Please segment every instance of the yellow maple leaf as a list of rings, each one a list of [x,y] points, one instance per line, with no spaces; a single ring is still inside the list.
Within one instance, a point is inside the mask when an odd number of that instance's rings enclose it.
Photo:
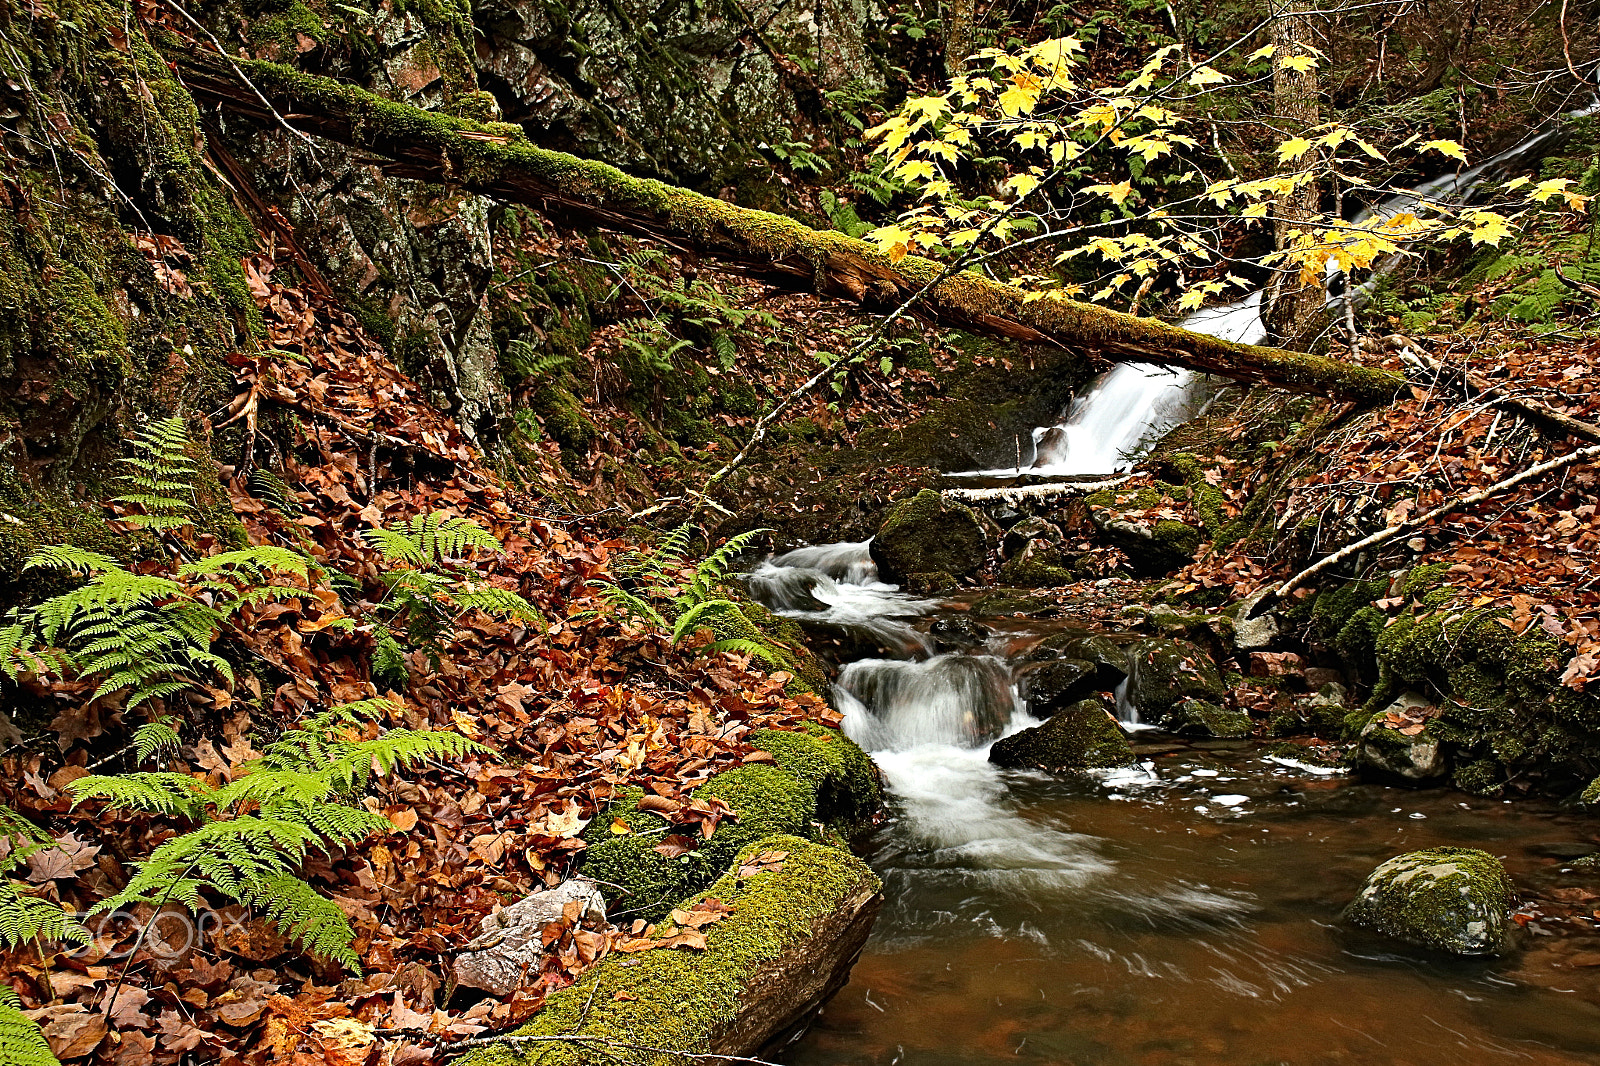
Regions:
[[[1292,137],[1281,143],[1277,150],[1278,159],[1282,162],[1299,159],[1314,147],[1311,141],[1302,137]]]
[[[1466,219],[1473,227],[1470,236],[1472,245],[1489,244],[1497,247],[1501,241],[1511,234],[1505,218],[1493,212],[1479,211],[1470,214]]]
[[[1030,174],[1023,173],[1015,175],[1006,181],[1006,186],[1013,189],[1019,199],[1024,198],[1041,184],[1038,178]]]
[[[1189,79],[1189,84],[1196,86],[1203,86],[1232,80],[1226,75],[1209,66],[1203,66],[1193,73]]]
[[[1097,184],[1084,187],[1081,191],[1085,193],[1105,195],[1118,205],[1122,204],[1133,192],[1131,180],[1127,180],[1115,185],[1105,184]]]
[[[1467,162],[1467,157],[1462,147],[1458,142],[1451,140],[1436,139],[1423,142],[1418,147],[1419,151],[1433,150],[1452,158],[1456,158],[1462,162]]]
[[[1271,43],[1258,49],[1245,58],[1247,63],[1260,59],[1272,57],[1277,47]]]
[[[1314,57],[1307,55],[1299,55],[1281,58],[1278,62],[1278,67],[1289,69],[1299,73],[1307,73],[1315,69],[1318,64]]]
[[[932,179],[936,173],[933,164],[926,160],[912,160],[904,163],[895,169],[895,174],[903,180],[912,181],[919,179]]]

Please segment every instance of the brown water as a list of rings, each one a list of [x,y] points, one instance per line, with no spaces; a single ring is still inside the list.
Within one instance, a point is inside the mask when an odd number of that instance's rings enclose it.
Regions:
[[[1600,888],[1600,873],[1557,861],[1596,843],[1595,822],[1527,803],[1507,804],[1444,791],[1417,792],[1357,783],[1273,763],[1247,747],[1233,750],[1185,749],[1149,757],[1150,774],[1102,782],[987,770],[978,752],[926,749],[878,754],[899,794],[895,819],[878,833],[870,859],[885,881],[887,903],[871,942],[846,986],[803,1040],[780,1056],[793,1066],[1041,1063],[1164,1066],[1538,1064],[1600,1063],[1600,942],[1592,922],[1533,919],[1510,956],[1484,961],[1451,960],[1357,937],[1337,925],[1338,913],[1374,865],[1401,851],[1442,844],[1480,847],[1501,856],[1526,893],[1576,897]]]
[[[1600,822],[1531,802],[1505,803],[1450,792],[1391,789],[1276,761],[1246,740],[1180,744],[1148,730],[1135,733],[1141,768],[1063,777],[999,770],[986,762],[986,744],[997,732],[1031,725],[1014,686],[1016,660],[1055,623],[983,618],[990,634],[977,646],[941,655],[927,631],[934,618],[963,614],[876,583],[865,543],[807,548],[756,570],[751,587],[772,606],[826,631],[857,635],[838,646],[889,649],[908,658],[848,662],[836,688],[847,732],[871,751],[889,781],[894,815],[873,839],[868,857],[885,881],[885,909],[851,980],[802,1039],[778,1055],[789,1066],[973,1066],[1004,1063],[1118,1066],[1438,1066],[1600,1064],[1600,870],[1565,861],[1600,849]],[[1401,852],[1437,845],[1475,846],[1502,857],[1525,896],[1515,950],[1494,960],[1455,960],[1365,938],[1340,926],[1337,916],[1375,865]],[[806,609],[809,588],[828,609]]]

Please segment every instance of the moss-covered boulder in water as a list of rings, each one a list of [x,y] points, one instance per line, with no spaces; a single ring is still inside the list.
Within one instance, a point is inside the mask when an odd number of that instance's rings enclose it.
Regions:
[[[1513,886],[1500,861],[1485,852],[1470,848],[1442,847],[1406,853],[1387,860],[1372,872],[1343,914],[1344,920],[1392,939],[1457,955],[1484,955],[1498,953],[1506,937],[1508,916],[1513,902]]]
[[[1249,736],[1254,724],[1248,715],[1238,711],[1230,711],[1212,702],[1195,699],[1186,699],[1176,704],[1163,723],[1163,728],[1180,735],[1189,736],[1232,738]]]
[[[1133,763],[1134,755],[1129,740],[1098,699],[1083,699],[1059,711],[1041,726],[1033,727],[997,741],[990,749],[989,761],[1003,767],[1054,770],[1120,766]]]
[[[867,936],[881,901],[879,880],[866,865],[849,853],[791,835],[755,840],[737,856],[727,872],[697,898],[718,900],[732,908],[727,916],[704,927],[706,950],[661,949],[635,954],[612,953],[570,987],[551,994],[541,1012],[516,1035],[551,1041],[497,1044],[472,1051],[460,1061],[463,1066],[580,1066],[611,1061],[637,1066],[678,1061],[678,1056],[640,1049],[663,1049],[708,1055],[748,1055],[792,1027],[843,984]]]
[[[1127,695],[1144,721],[1161,725],[1181,702],[1192,699],[1216,704],[1225,694],[1225,687],[1217,668],[1208,656],[1194,644],[1184,641],[1152,639],[1137,642],[1128,648],[1129,685]]]
[[[912,498],[893,505],[871,544],[870,553],[884,580],[901,584],[912,574],[947,573],[959,578],[971,575],[981,568],[987,556],[988,542],[983,526],[975,512],[960,504],[945,500],[939,493],[925,489]]]
[[[815,818],[847,839],[869,827],[882,804],[881,784],[878,769],[866,752],[838,730],[814,724],[806,724],[797,730],[760,730],[752,735],[751,744],[773,755],[777,766],[810,785],[815,796]]]

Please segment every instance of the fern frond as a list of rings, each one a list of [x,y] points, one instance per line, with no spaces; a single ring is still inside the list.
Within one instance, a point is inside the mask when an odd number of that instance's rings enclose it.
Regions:
[[[764,534],[771,533],[772,529],[762,528],[748,531],[732,537],[698,564],[688,591],[694,601],[708,598],[715,584],[725,576],[735,559]]]
[[[531,603],[515,592],[485,583],[463,583],[450,593],[451,598],[463,608],[476,608],[494,617],[511,618],[529,624],[544,622],[543,616]]]
[[[207,556],[179,567],[179,573],[186,577],[206,579],[213,578],[228,578],[245,583],[258,584],[267,581],[272,573],[292,574],[303,579],[307,576],[312,561],[300,552],[274,545],[264,545]]]
[[[72,782],[66,787],[75,805],[91,799],[104,799],[115,807],[174,817],[197,819],[201,817],[212,791],[203,781],[186,774],[163,772],[141,772],[116,775],[91,775]]]
[[[374,631],[375,644],[371,667],[371,673],[374,680],[395,689],[403,689],[409,682],[409,670],[406,663],[405,650],[391,630],[384,626],[379,626]]]
[[[436,512],[393,523],[384,529],[374,528],[363,531],[368,543],[387,559],[421,567],[433,566],[448,557],[459,556],[474,548],[490,551],[500,551],[500,542],[491,532],[471,519]]]
[[[0,1001],[0,1062],[10,1066],[60,1066],[39,1026],[22,1013],[13,991],[7,986],[1,986],[11,994]]]
[[[92,574],[107,570],[122,569],[121,564],[114,558],[106,554],[67,544],[57,544],[39,547],[25,562],[24,569],[41,569],[64,570],[86,574]]]
[[[645,621],[664,629],[670,629],[670,624],[662,614],[646,600],[612,583],[600,580],[595,580],[588,583],[597,589],[597,594],[604,602],[626,618]]]
[[[133,742],[137,760],[142,762],[157,754],[175,754],[180,746],[180,738],[174,727],[166,720],[156,720],[144,724],[135,731]],[[136,694],[144,699],[167,694],[189,688],[188,682],[170,682],[163,685],[152,686]],[[130,700],[130,707],[135,705]]]
[[[730,638],[715,641],[705,647],[708,652],[730,652],[758,658],[772,665],[786,668],[791,665],[790,661],[778,650],[761,642],[745,638]]]
[[[291,874],[279,874],[253,883],[240,901],[259,910],[276,923],[286,936],[299,942],[308,951],[341,964],[357,974],[361,972],[358,957],[352,947],[356,935],[346,916],[334,902],[320,895],[306,882]]]
[[[0,839],[36,843],[44,843],[51,839],[47,833],[28,819],[5,805],[0,805]]]
[[[317,843],[315,833],[302,822],[243,815],[232,819],[213,821],[161,844],[143,861],[122,891],[96,904],[90,913],[110,911],[136,904],[173,900],[182,902],[192,910],[200,906],[200,890],[209,887],[238,901],[252,883],[290,872],[303,861],[309,849]]]
[[[731,611],[738,611],[738,605],[728,599],[708,599],[688,606],[677,618],[672,628],[672,638],[674,643],[678,643],[695,632],[702,625],[709,624],[711,619]]]
[[[91,939],[89,932],[52,901],[25,894],[21,883],[8,879],[0,879],[0,944],[11,949],[39,940],[85,943]]]

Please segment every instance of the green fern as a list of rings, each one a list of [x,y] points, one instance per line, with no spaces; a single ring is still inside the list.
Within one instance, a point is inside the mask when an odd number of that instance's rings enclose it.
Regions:
[[[358,970],[351,928],[342,911],[298,876],[297,870],[311,852],[329,853],[390,829],[385,818],[356,804],[378,774],[413,768],[428,759],[458,756],[488,750],[460,735],[441,731],[387,730],[370,740],[350,740],[349,735],[394,706],[386,701],[367,700],[330,709],[281,734],[260,757],[236,768],[236,779],[215,789],[198,779],[167,772],[84,777],[68,786],[76,803],[99,798],[117,807],[200,823],[197,827],[163,843],[146,858],[121,892],[95,906],[96,913],[144,903],[156,906],[175,901],[197,911],[206,892],[219,894],[262,913],[310,952]]]
[[[370,544],[387,560],[419,567],[436,566],[448,557],[461,555],[470,549],[498,551],[502,546],[491,532],[470,519],[436,512],[392,524],[386,528],[368,529],[364,535]]]
[[[0,984],[0,1062],[8,1066],[60,1066],[39,1026],[21,1012],[19,1000],[9,986]]]
[[[786,668],[792,665],[787,654],[779,647],[761,639],[760,633],[748,622],[737,603],[715,593],[739,555],[770,529],[756,529],[732,537],[697,563],[687,583],[673,592],[674,582],[688,563],[694,528],[686,523],[670,531],[653,551],[625,555],[612,565],[620,581],[635,586],[631,591],[618,581],[602,579],[590,582],[602,599],[620,615],[668,630],[674,643],[680,643],[703,627],[709,627],[721,638],[706,647],[710,652],[727,651],[758,657],[773,665]]]
[[[125,521],[136,527],[159,530],[176,528],[192,523],[193,507],[189,498],[195,468],[188,456],[189,438],[184,420],[178,416],[156,421],[133,437],[135,456],[120,460],[131,469],[123,478],[129,489],[113,502],[138,507],[141,513],[125,516]]]

